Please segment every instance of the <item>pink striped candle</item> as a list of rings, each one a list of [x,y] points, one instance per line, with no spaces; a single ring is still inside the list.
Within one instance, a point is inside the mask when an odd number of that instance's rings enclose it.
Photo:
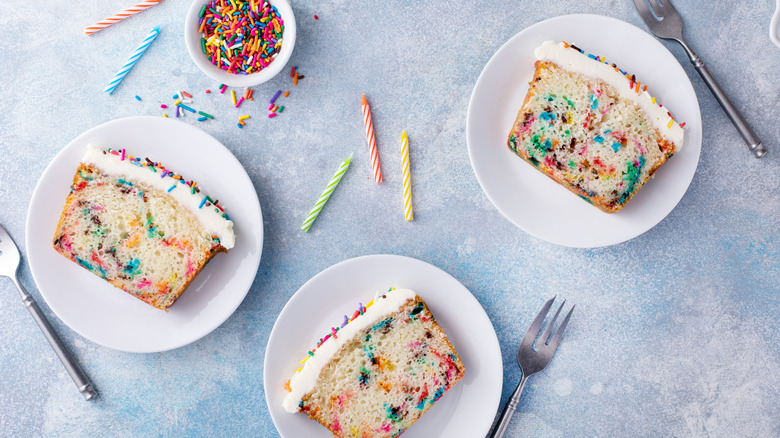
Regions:
[[[370,156],[375,182],[380,184],[382,181],[382,175],[381,171],[373,126],[370,108],[364,94],[362,96],[362,110],[366,134],[366,138],[369,146]]]

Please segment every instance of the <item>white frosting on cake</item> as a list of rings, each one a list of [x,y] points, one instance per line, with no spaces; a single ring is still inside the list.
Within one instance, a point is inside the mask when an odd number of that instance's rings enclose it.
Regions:
[[[632,81],[610,65],[595,60],[573,48],[568,48],[562,43],[557,43],[553,41],[546,41],[534,51],[537,60],[553,62],[563,69],[580,73],[603,81],[615,88],[623,97],[631,100],[645,112],[659,132],[676,145],[675,152],[679,152],[682,148],[684,133],[683,128],[668,115],[667,110],[654,103],[651,96],[645,91],[640,94],[630,87]],[[672,125],[668,126],[671,119]]]
[[[157,189],[173,197],[178,203],[192,212],[208,233],[219,238],[222,246],[226,249],[231,249],[235,243],[235,235],[233,231],[233,222],[223,217],[221,212],[212,205],[207,207],[201,203],[206,196],[202,193],[192,193],[190,186],[181,183],[177,180],[170,177],[161,177],[161,171],[153,172],[148,168],[131,164],[129,159],[122,160],[121,155],[106,153],[99,147],[88,143],[86,153],[82,159],[82,163],[93,165],[108,175],[122,176],[132,180]],[[176,185],[175,189],[168,191],[172,185]]]
[[[336,338],[332,336],[314,351],[314,355],[309,357],[300,371],[295,373],[291,379],[289,384],[291,392],[287,394],[283,401],[283,406],[287,412],[293,413],[298,412],[299,405],[304,395],[313,390],[323,367],[327,364],[343,345],[355,336],[370,327],[385,316],[395,312],[407,301],[416,297],[416,293],[407,289],[394,289],[382,295],[378,295],[373,301],[372,305],[365,310],[365,312],[338,330]]]

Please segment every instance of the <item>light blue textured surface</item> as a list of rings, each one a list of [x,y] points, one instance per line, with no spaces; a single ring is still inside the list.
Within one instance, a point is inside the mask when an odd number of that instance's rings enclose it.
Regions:
[[[0,221],[24,248],[25,214],[38,177],[55,154],[78,134],[103,122],[131,115],[161,115],[160,105],[182,88],[196,94],[198,107],[214,114],[217,120],[201,123],[186,119],[221,140],[245,166],[256,187],[263,210],[266,237],[260,269],[248,296],[233,316],[211,334],[189,346],[159,354],[129,354],[102,348],[76,335],[47,309],[24,264],[21,277],[102,395],[95,402],[84,402],[18,298],[10,281],[0,281],[0,436],[101,436],[276,436],[265,404],[262,381],[264,350],[276,314],[304,281],[334,263],[364,254],[389,253],[416,257],[444,269],[470,289],[490,315],[502,346],[505,372],[502,406],[519,379],[514,350],[543,300],[557,293],[578,304],[565,338],[550,367],[530,380],[508,436],[780,436],[780,297],[780,126],[778,119],[780,49],[771,44],[767,32],[774,1],[720,2],[677,0],[688,39],[770,151],[765,160],[754,159],[679,47],[665,42],[690,76],[702,109],[703,143],[699,168],[685,197],[665,220],[640,237],[612,247],[590,250],[565,249],[530,237],[504,219],[483,194],[472,171],[466,149],[465,120],[471,90],[486,61],[507,39],[534,22],[571,12],[608,15],[644,27],[630,1],[464,2],[329,1],[293,3],[300,31],[292,60],[306,78],[295,88],[286,73],[255,89],[256,100],[234,111],[222,96],[202,94],[218,86],[195,68],[184,47],[182,24],[189,2],[171,0],[87,38],[81,28],[132,4],[125,2],[0,2],[0,26],[6,36],[0,58],[0,152],[3,162],[0,172]],[[386,182],[378,186],[372,181],[360,114],[360,93],[370,98]],[[352,167],[307,235],[298,228],[340,161],[354,152]],[[408,224],[402,217],[399,140],[403,128],[410,134],[415,220]],[[161,34],[111,97],[100,92],[139,41],[158,24]],[[267,120],[264,101],[280,88],[291,90],[283,115]],[[239,112],[253,115],[241,131],[234,124]]]

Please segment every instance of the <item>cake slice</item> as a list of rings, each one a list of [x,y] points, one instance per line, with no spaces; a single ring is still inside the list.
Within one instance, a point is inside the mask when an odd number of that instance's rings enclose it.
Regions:
[[[285,385],[290,392],[283,401],[284,408],[290,413],[301,412],[325,426],[337,437],[396,437],[406,430],[463,377],[465,369],[457,353],[421,298],[409,289],[393,289],[360,307],[350,318],[345,315],[343,323],[323,338],[304,360],[304,364]]]
[[[94,145],[89,145],[76,173],[53,239],[54,249],[77,264],[126,292],[159,309],[167,309],[175,302],[212,257],[233,247],[235,240],[232,222],[218,202],[203,194],[195,181],[186,181],[183,177],[148,159],[142,160],[129,155],[125,151],[103,150]]]
[[[537,60],[533,79],[529,84],[529,89],[508,138],[509,149],[555,181],[607,213],[619,211],[653,175],[660,166],[681,149],[683,142],[683,125],[678,124],[667,110],[646,92],[648,87],[613,64],[607,64],[603,57],[591,55],[572,45],[547,41],[535,50]]]

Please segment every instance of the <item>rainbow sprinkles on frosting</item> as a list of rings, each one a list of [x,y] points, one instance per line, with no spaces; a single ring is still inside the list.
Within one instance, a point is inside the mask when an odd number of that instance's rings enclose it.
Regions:
[[[648,92],[648,85],[643,85],[637,79],[635,74],[630,74],[619,68],[616,64],[607,62],[604,56],[599,56],[588,53],[576,46],[563,41],[562,44],[564,48],[572,49],[589,58],[600,63],[611,67],[614,71],[623,75],[628,82],[628,89],[634,91],[637,95],[642,97],[635,100],[643,109],[658,117],[654,119],[654,125],[667,128],[667,133],[674,141],[679,142],[678,152],[681,149],[683,138],[682,128],[685,126],[685,122],[678,125],[670,112],[664,109],[662,104],[656,102],[656,98],[651,96]],[[538,49],[537,56],[541,56],[541,59],[561,59],[554,53],[558,50],[547,41]],[[646,106],[648,101],[662,111],[653,110],[651,106]],[[618,82],[609,77],[608,81],[613,82]],[[664,113],[669,119],[664,119]],[[667,120],[665,124],[662,121]]]

